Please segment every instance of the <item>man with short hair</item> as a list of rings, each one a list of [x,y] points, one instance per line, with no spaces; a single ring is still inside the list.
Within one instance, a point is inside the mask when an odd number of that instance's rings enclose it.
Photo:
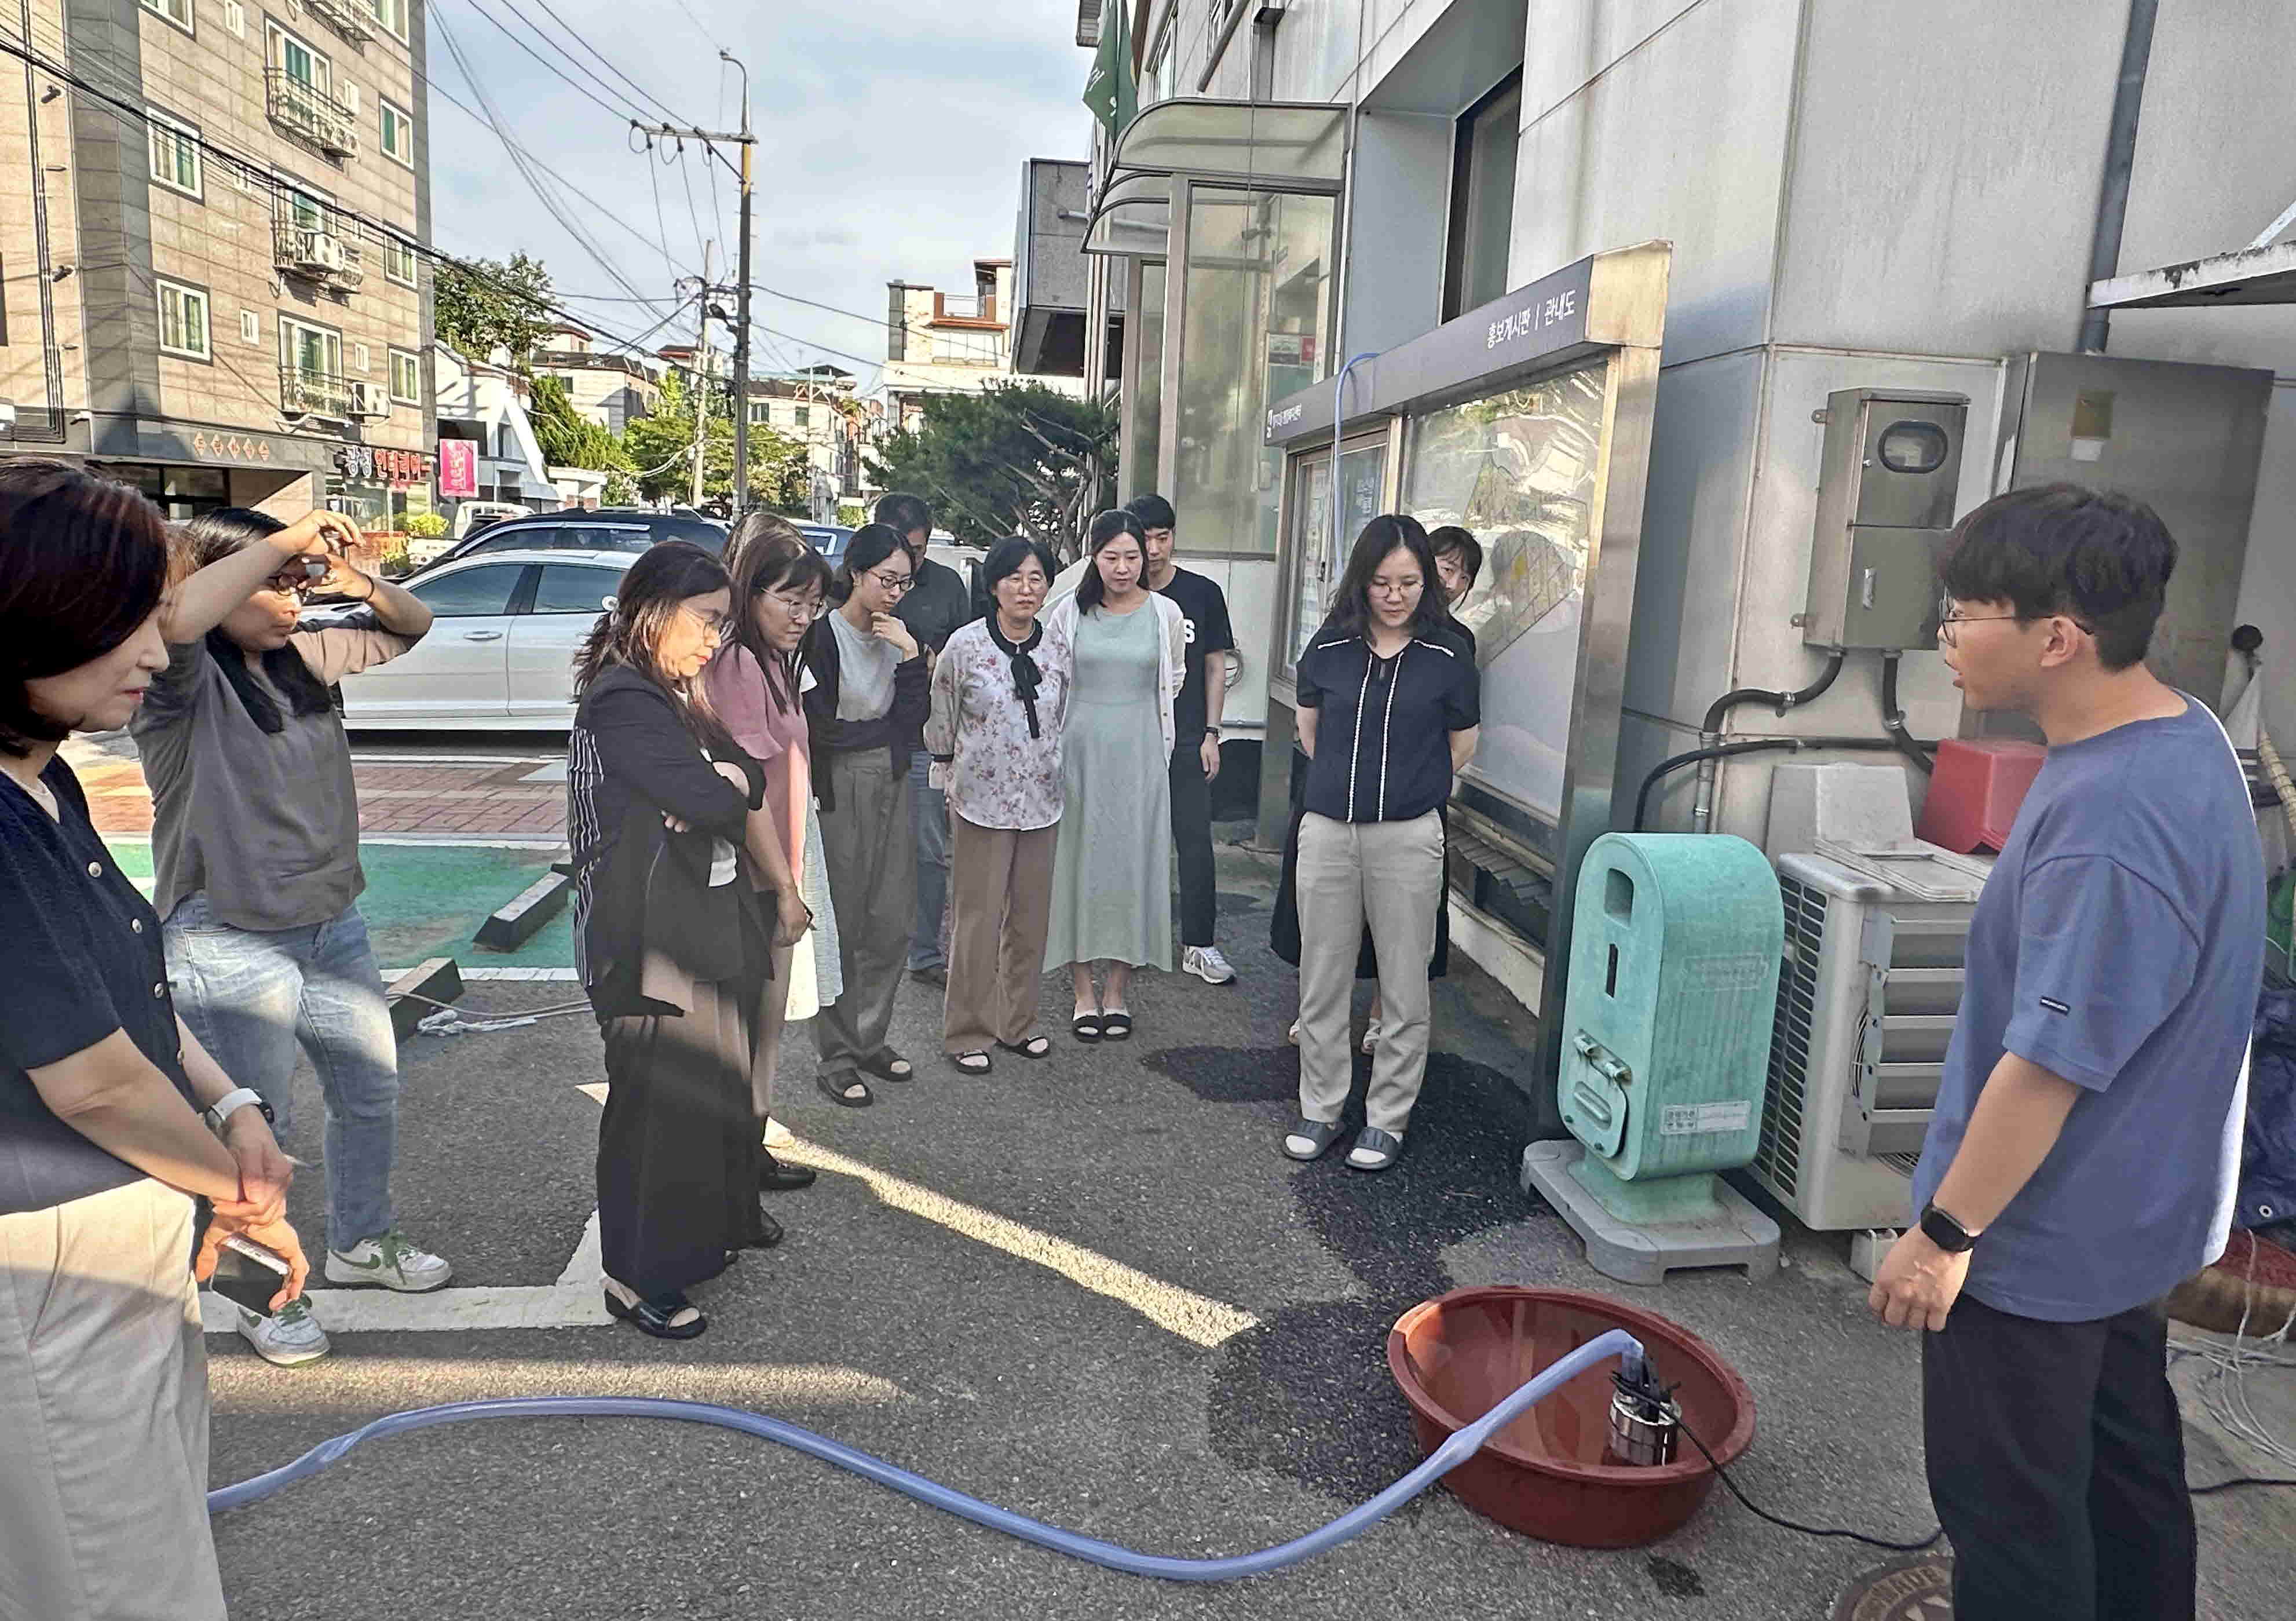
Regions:
[[[930,665],[953,632],[973,618],[970,588],[957,572],[926,556],[934,521],[930,505],[918,495],[897,491],[880,498],[872,519],[900,532],[912,565],[914,584],[894,611],[926,653]],[[941,936],[947,886],[949,832],[945,794],[929,784],[929,757],[921,750],[912,757],[910,774],[913,830],[917,852],[916,916],[908,958],[909,973],[914,978],[944,988],[947,979]]]
[[[2141,503],[2061,484],[1997,497],[1962,520],[1943,572],[1947,597],[1939,640],[1971,708],[2021,712],[2038,722],[2050,747],[1980,897],[1966,942],[1964,989],[1913,1193],[1920,1216],[1879,1267],[1869,1304],[1889,1326],[1923,1329],[1923,1416],[1931,1493],[1956,1554],[1954,1610],[1960,1621],[2188,1621],[2195,1613],[2195,1542],[2177,1401],[2166,1378],[2165,1295],[2221,1254],[2229,1230],[2266,925],[2262,861],[2244,778],[2226,736],[2202,704],[2159,682],[2143,663],[2177,551],[2158,517]]]
[[[1214,985],[1232,983],[1237,975],[1214,942],[1217,912],[1216,874],[1210,837],[1210,785],[1218,775],[1227,659],[1235,646],[1224,595],[1212,580],[1177,566],[1174,556],[1177,514],[1168,499],[1152,491],[1135,499],[1128,507],[1143,530],[1146,564],[1145,584],[1179,605],[1185,622],[1185,680],[1175,704],[1174,747],[1168,765],[1172,836],[1178,868],[1182,968]]]

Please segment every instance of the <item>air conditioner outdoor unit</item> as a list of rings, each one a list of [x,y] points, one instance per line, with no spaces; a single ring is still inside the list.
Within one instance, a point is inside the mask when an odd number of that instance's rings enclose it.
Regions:
[[[1982,879],[1961,868],[1958,882],[1924,883],[1939,870],[1931,864],[1908,885],[1890,882],[1883,863],[1848,863],[1826,855],[1786,853],[1775,857],[1784,903],[1785,946],[1759,1140],[1751,1171],[1759,1183],[1812,1230],[1901,1229],[1912,1220],[1910,1181],[1935,1102],[1947,1047],[1963,993],[1964,943]]]
[[[355,381],[351,384],[354,416],[364,418],[383,418],[390,416],[391,403],[385,387],[376,383]]]
[[[307,239],[304,258],[313,267],[328,270],[340,270],[344,267],[346,258],[341,243],[332,236],[323,233],[313,233]]]

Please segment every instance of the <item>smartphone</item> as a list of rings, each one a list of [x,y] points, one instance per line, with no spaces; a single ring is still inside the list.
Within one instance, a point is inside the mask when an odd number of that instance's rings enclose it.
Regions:
[[[271,1302],[291,1269],[286,1258],[236,1232],[224,1238],[217,1266],[208,1287],[224,1298],[250,1312],[266,1317],[273,1315]]]

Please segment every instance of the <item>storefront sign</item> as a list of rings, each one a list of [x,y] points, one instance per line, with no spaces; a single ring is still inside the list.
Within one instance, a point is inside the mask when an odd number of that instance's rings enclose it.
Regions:
[[[201,462],[262,466],[275,462],[274,443],[265,436],[217,431],[197,431],[191,435],[192,454]],[[277,459],[299,461],[299,457]]]
[[[427,474],[426,458],[417,452],[355,445],[343,445],[333,448],[332,465],[347,480],[364,482],[384,482],[401,487],[425,481]]]
[[[470,498],[477,495],[476,440],[447,438],[439,441],[439,493],[443,498]]]

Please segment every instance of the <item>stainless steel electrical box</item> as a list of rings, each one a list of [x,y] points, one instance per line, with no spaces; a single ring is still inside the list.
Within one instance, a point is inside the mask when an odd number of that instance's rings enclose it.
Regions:
[[[1802,621],[1806,645],[1831,649],[1901,649],[1925,646],[1933,638],[1939,594],[1936,565],[1954,518],[1969,401],[1965,394],[1859,389],[1835,391],[1818,417],[1825,428],[1807,607]]]

